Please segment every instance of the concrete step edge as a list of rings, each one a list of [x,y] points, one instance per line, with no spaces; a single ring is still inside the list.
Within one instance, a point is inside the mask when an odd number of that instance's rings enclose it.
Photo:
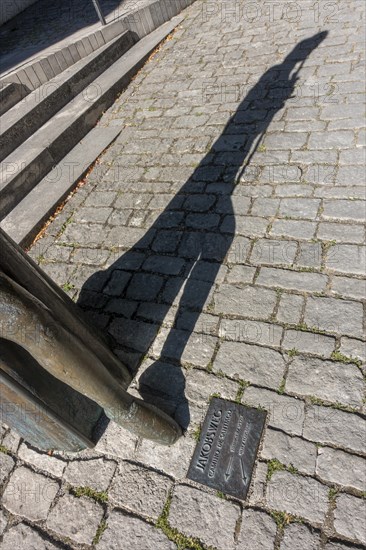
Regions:
[[[108,128],[96,127],[83,138],[38,184],[32,191],[25,196],[22,200],[2,221],[0,225],[21,247],[29,245],[47,220],[55,211],[58,205],[63,202],[99,156],[119,134],[121,130],[117,128]]]
[[[0,160],[4,159],[48,120],[94,80],[131,47],[139,38],[129,30],[124,32],[91,54],[35,90],[26,96],[0,118]]]

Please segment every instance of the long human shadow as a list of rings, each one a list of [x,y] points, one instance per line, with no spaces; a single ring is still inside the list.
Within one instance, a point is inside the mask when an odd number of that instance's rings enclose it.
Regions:
[[[294,93],[299,72],[306,58],[328,36],[326,31],[299,42],[282,62],[266,71],[246,95],[227,123],[222,133],[186,182],[142,238],[135,245],[104,272],[98,272],[84,283],[78,303],[86,310],[92,310],[92,304],[101,304],[99,311],[118,313],[126,318],[111,322],[110,331],[117,345],[138,350],[142,359],[161,327],[169,309],[173,304],[177,307],[172,328],[162,329],[157,340],[163,340],[160,350],[160,360],[153,361],[139,378],[139,390],[145,400],[158,406],[174,417],[184,429],[188,427],[190,419],[188,404],[185,394],[185,380],[181,367],[181,360],[190,362],[190,356],[184,356],[186,346],[201,313],[207,304],[220,267],[230,249],[235,234],[235,216],[231,194],[235,186],[243,175],[262,137],[276,114]],[[145,321],[143,331],[135,320]],[[131,300],[142,302],[138,307],[131,304]],[[198,347],[205,346],[203,339]]]

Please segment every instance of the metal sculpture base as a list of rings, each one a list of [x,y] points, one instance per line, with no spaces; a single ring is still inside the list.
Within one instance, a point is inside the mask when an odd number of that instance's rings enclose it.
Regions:
[[[181,430],[174,420],[158,409],[128,394],[126,390],[131,380],[130,372],[112,353],[101,338],[85,322],[76,304],[0,229],[0,393],[2,420],[15,429],[28,441],[39,447],[69,450],[79,450],[94,444],[92,435],[103,409],[109,418],[138,435],[168,445],[173,444],[181,434]]]

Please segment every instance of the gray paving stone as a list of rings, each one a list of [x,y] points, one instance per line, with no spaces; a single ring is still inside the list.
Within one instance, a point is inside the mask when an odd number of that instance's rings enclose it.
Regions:
[[[305,145],[307,138],[307,133],[287,132],[289,133],[283,132],[281,133],[272,133],[267,135],[264,142],[265,147],[270,150],[283,149],[299,149]]]
[[[127,290],[127,298],[134,300],[143,301],[154,301],[157,295],[163,286],[164,280],[162,277],[156,275],[148,274],[138,273],[134,275],[129,283]]]
[[[3,495],[3,504],[6,509],[13,514],[22,516],[33,521],[46,519],[48,513],[51,505],[59,489],[59,484],[51,479],[36,473],[29,469],[23,466],[16,469],[12,474]]]
[[[261,217],[249,216],[235,216],[227,215],[224,219],[220,227],[220,232],[231,234],[235,232],[235,234],[242,235],[250,237],[261,237],[265,234],[267,227],[269,223],[267,219]]]
[[[321,292],[325,289],[328,279],[326,275],[316,273],[300,272],[275,268],[262,267],[256,282],[257,284],[272,287],[283,288],[287,290],[292,290],[312,292]]]
[[[296,261],[296,264],[302,267],[319,268],[321,267],[322,259],[322,247],[320,243],[299,242],[299,254]]]
[[[15,463],[14,459],[9,455],[1,451],[0,452],[0,484],[2,484],[5,480],[13,468]]]
[[[234,400],[238,391],[239,387],[238,383],[227,379],[215,376],[211,373],[206,372],[198,369],[190,369],[186,375],[185,388],[185,394],[189,401],[195,401],[203,404],[207,404],[211,395],[216,394],[220,394],[222,398],[232,400]]]
[[[174,329],[162,328],[154,341],[152,348],[153,355],[157,358],[161,357],[179,360],[185,363],[202,367],[207,367],[211,360],[215,350],[217,340],[215,337]]]
[[[282,219],[273,221],[271,232],[272,237],[291,237],[295,239],[311,239],[315,236],[316,224],[317,223],[300,220],[280,220]]]
[[[339,185],[362,185],[364,181],[364,171],[363,166],[352,165],[348,166],[344,165],[345,166],[340,166],[337,173],[336,182]]]
[[[316,470],[317,475],[322,479],[328,482],[343,486],[351,487],[360,491],[365,491],[366,485],[366,459],[338,450],[326,447],[321,447],[318,451]]]
[[[73,541],[82,544],[91,544],[96,534],[97,529],[103,516],[103,508],[90,498],[82,497],[78,498],[68,494],[64,494],[52,509],[47,519],[46,526],[61,536],[70,538]]]
[[[289,369],[286,382],[286,388],[289,392],[301,395],[314,396],[321,399],[356,407],[362,406],[364,384],[362,374],[360,370],[356,365],[333,362],[304,356],[294,357]]]
[[[19,435],[13,430],[11,428],[4,436],[3,438],[2,445],[8,450],[13,453],[16,453],[19,447],[20,439]]]
[[[116,463],[112,461],[108,461],[101,459],[93,459],[91,460],[76,460],[70,461],[64,473],[64,479],[74,487],[89,487],[94,489],[97,491],[106,491],[116,469]]]
[[[260,216],[264,217],[275,216],[279,205],[279,199],[261,198],[257,198],[254,202],[253,206],[251,210],[251,214],[255,216]]]
[[[126,319],[119,318],[113,320],[109,328],[109,332],[115,339],[119,345],[123,345],[138,351],[145,352],[147,351],[154,339],[158,330],[156,326],[149,324]]]
[[[311,477],[304,477],[299,475],[295,475],[283,471],[279,471],[274,473],[268,484],[267,493],[267,502],[269,507],[302,517],[315,524],[320,524],[324,521],[328,506],[328,487],[323,485]]]
[[[29,526],[22,523],[13,526],[4,534],[2,542],[2,549],[5,550],[23,549],[32,550],[56,550],[59,546],[42,537],[39,532]]]
[[[285,330],[285,335],[282,343],[282,347],[288,350],[295,349],[303,353],[310,353],[324,357],[329,357],[335,348],[335,340],[334,338],[311,332],[292,330]]]
[[[233,285],[222,284],[214,296],[215,303],[214,308],[215,313],[219,314],[242,315],[259,319],[266,320],[271,316],[276,302],[276,294],[273,290],[261,289],[255,287],[247,286],[240,288]]]
[[[345,148],[352,147],[354,140],[354,134],[352,131],[342,130],[337,131],[329,132],[315,132],[310,135],[308,145],[309,149],[322,149]]]
[[[143,264],[143,269],[146,271],[150,271],[170,275],[178,275],[181,271],[184,264],[184,261],[178,258],[163,256],[154,255],[149,257]]]
[[[334,525],[336,532],[350,539],[366,544],[366,534],[365,523],[359,519],[364,518],[366,514],[366,503],[364,499],[357,498],[353,496],[345,494],[338,495],[336,502],[336,509],[334,513]]]
[[[298,324],[300,320],[305,299],[303,297],[295,294],[283,293],[281,297],[277,313],[277,320],[284,323],[293,324]]]
[[[258,321],[222,319],[220,325],[219,334],[220,338],[227,340],[239,342],[247,342],[271,346],[279,346],[281,341],[283,330],[281,326],[271,323],[265,323]]]
[[[258,240],[255,244],[253,248],[250,261],[255,264],[281,264],[292,265],[296,255],[297,249],[297,243],[293,241],[279,241],[266,239],[264,240]]]
[[[308,406],[306,411],[303,435],[306,439],[323,444],[329,444],[348,450],[359,452],[363,452],[364,444],[364,439],[366,435],[366,423],[360,416],[350,413],[345,412],[329,407],[314,406]]]
[[[252,283],[256,269],[254,267],[243,265],[234,265],[231,269],[227,275],[226,279],[228,283]]]
[[[279,352],[268,348],[236,342],[223,342],[221,345],[213,364],[213,368],[214,372],[222,372],[228,376],[268,387],[275,389],[280,385],[285,369],[285,363],[282,356]]]
[[[284,532],[283,538],[280,544],[280,550],[319,550],[320,546],[320,539],[319,534],[311,531],[307,526],[295,523],[287,526]]]
[[[324,219],[334,219],[354,221],[358,221],[360,222],[365,221],[366,217],[366,205],[365,201],[361,201],[353,200],[355,201],[339,200],[324,200],[324,210],[322,215]]]
[[[28,463],[43,471],[47,472],[56,477],[61,477],[64,470],[66,466],[66,462],[59,459],[57,457],[51,456],[45,453],[37,452],[29,447],[24,443],[22,443],[19,449],[18,454],[19,458]]]
[[[107,521],[108,527],[104,532],[98,545],[97,546],[98,550],[120,550],[124,547],[130,550],[152,550],[156,549],[163,550],[176,550],[177,546],[167,538],[164,533],[152,525],[143,521],[139,518],[126,515],[118,511],[113,511],[109,516]],[[123,524],[123,529],[120,528]]]
[[[277,527],[276,524],[269,514],[250,509],[243,509],[241,528],[236,548],[244,550],[248,547],[248,541],[250,541],[251,546],[251,550],[273,550]]]
[[[249,387],[244,391],[244,395],[242,399],[242,403],[257,407],[261,407],[268,411],[268,425],[294,435],[301,435],[302,433],[305,415],[305,407],[304,402],[298,399],[284,395],[279,395],[278,393],[261,388]]]
[[[363,280],[355,279],[348,277],[344,277],[334,276],[332,280],[332,289],[336,294],[341,295],[345,297],[359,299],[363,299],[365,295],[366,291],[366,282]]]
[[[287,199],[282,199],[279,212],[280,216],[287,216],[297,218],[315,219],[321,202],[317,199],[303,198],[304,199],[295,198],[285,198]]]
[[[317,235],[319,239],[327,241],[348,242],[362,243],[365,239],[365,233],[364,228],[360,225],[354,225],[338,223],[320,223]]]
[[[175,488],[169,514],[169,523],[187,536],[196,537],[201,540],[204,544],[213,546],[220,550],[224,550],[234,547],[234,534],[237,522],[240,515],[240,509],[238,505],[215,496],[202,492],[195,488],[181,485]],[[200,517],[200,521],[196,520]]]
[[[110,422],[102,436],[99,440],[95,448],[98,453],[102,453],[111,457],[116,457],[124,459],[133,457],[137,443],[137,437],[130,432],[113,422]]]
[[[353,336],[362,336],[363,332],[362,325],[362,316],[363,318],[362,304],[352,301],[341,300],[332,298],[310,297],[307,301],[305,312],[304,321],[308,326],[328,332],[333,332]]]
[[[145,439],[141,443],[136,452],[136,460],[165,473],[172,476],[177,479],[185,479],[196,443],[195,439],[186,436],[179,439],[177,443],[170,447],[164,447],[161,445]],[[192,417],[192,407],[190,411]]]
[[[250,491],[248,501],[251,506],[259,505],[265,506],[265,496],[267,477],[267,464],[263,462],[257,462],[252,478]]]
[[[317,453],[317,449],[316,445],[298,437],[292,437],[282,432],[268,428],[265,434],[263,447],[261,453],[262,458],[270,460],[275,458],[287,466],[293,465],[299,472],[314,476]]]
[[[340,352],[344,354],[346,357],[355,358],[362,361],[366,361],[366,345],[363,341],[350,338],[346,337],[341,337],[341,343]]]
[[[326,267],[335,271],[359,275],[364,275],[366,268],[366,247],[362,246],[347,244],[337,245],[333,246],[328,253],[326,261]]]

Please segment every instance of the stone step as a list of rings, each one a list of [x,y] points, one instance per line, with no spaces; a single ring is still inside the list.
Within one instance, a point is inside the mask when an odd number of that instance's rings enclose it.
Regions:
[[[25,97],[30,91],[25,85],[13,82],[5,83],[0,83],[0,116],[7,112],[10,109]]]
[[[101,128],[96,128],[91,132],[102,113],[109,108],[117,96],[128,84],[160,42],[166,38],[183,19],[183,16],[176,16],[142,39],[97,78],[93,82],[94,90],[98,91],[94,98],[87,97],[81,92],[69,104],[64,107],[36,132],[7,157],[2,165],[14,170],[0,184],[0,208],[1,226],[15,240],[23,245],[32,239],[45,221],[85,172],[83,159],[89,158],[88,148],[93,149],[93,143],[98,141],[94,133]],[[75,170],[71,182],[68,174],[75,161],[80,170]],[[99,153],[90,151],[92,159],[87,161],[90,165]],[[98,147],[100,153],[105,147],[103,139]],[[59,171],[62,182],[56,177]],[[71,156],[64,158],[73,149]],[[115,136],[120,132],[115,129]],[[55,178],[57,183],[51,184]],[[91,135],[84,138],[90,131]]]
[[[142,39],[90,84],[95,96],[85,95],[83,90],[69,103],[60,110],[38,130],[9,155],[0,165],[0,219],[7,215],[35,186],[95,125],[102,113],[109,108],[119,93],[128,85],[132,78],[161,41],[183,20],[182,16],[177,16],[172,19]]]
[[[125,31],[119,36],[61,73],[29,94],[1,117],[0,122],[1,133],[0,138],[0,161],[5,158],[71,100],[86,88],[85,92],[88,96],[88,85],[103,72],[124,53],[137,42],[138,37],[130,31]]]
[[[16,242],[24,247],[30,244],[45,222],[55,211],[57,207],[68,195],[88,170],[91,165],[101,153],[121,132],[121,128],[107,128],[97,127],[92,130],[38,183],[1,222],[1,228]]]
[[[0,63],[0,71],[1,75],[0,82],[23,84],[30,91],[34,90],[91,53],[104,45],[126,30],[130,30],[135,33],[141,38],[148,34],[192,3],[195,0],[147,0],[143,3],[137,2],[126,3],[125,7],[126,11],[120,15],[117,14],[117,19],[102,27],[99,22],[63,40],[55,47],[47,48],[44,54],[35,53],[25,63],[22,54],[19,58],[19,52],[14,51],[10,58],[6,56]]]

